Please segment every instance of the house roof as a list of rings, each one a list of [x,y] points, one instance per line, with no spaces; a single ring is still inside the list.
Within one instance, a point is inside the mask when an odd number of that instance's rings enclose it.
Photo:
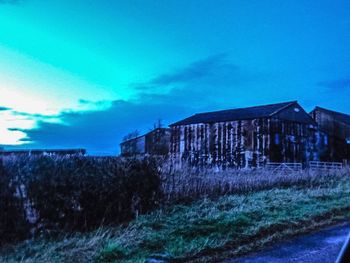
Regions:
[[[322,111],[333,116],[336,120],[350,125],[350,115],[343,113],[335,111],[334,111],[317,106],[313,111],[318,111],[316,110]]]
[[[292,101],[286,102],[281,103],[258,106],[225,110],[210,112],[196,114],[180,121],[174,123],[169,126],[185,125],[190,124],[205,123],[222,122],[226,121],[243,120],[262,118],[267,117],[271,117],[286,108],[292,105],[297,103],[297,101]]]

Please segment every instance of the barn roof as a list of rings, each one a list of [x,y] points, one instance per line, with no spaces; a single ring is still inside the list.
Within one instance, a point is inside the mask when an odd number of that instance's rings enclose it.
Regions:
[[[314,111],[318,111],[316,110],[322,111],[332,116],[333,116],[334,119],[340,122],[342,122],[346,124],[350,125],[350,115],[343,113],[335,111],[334,111],[317,106],[318,107],[315,107]]]
[[[292,101],[286,102],[281,103],[250,107],[225,110],[210,112],[201,113],[193,115],[187,118],[172,124],[169,126],[185,125],[189,124],[204,123],[223,122],[225,121],[244,120],[262,118],[266,117],[270,117],[284,109],[294,104],[297,104],[297,101]]]

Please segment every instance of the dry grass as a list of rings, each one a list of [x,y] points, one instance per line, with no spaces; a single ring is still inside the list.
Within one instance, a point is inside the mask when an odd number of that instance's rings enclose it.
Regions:
[[[170,262],[215,262],[221,259],[238,255],[261,247],[269,243],[300,233],[304,233],[317,228],[350,218],[350,169],[329,173],[271,174],[265,171],[226,171],[218,173],[209,170],[200,172],[189,169],[177,172],[163,181],[164,194],[166,205],[148,215],[141,216],[127,225],[113,228],[102,228],[88,234],[78,234],[55,240],[39,240],[26,242],[3,250],[0,262],[107,262],[144,262],[146,258],[154,257],[165,258]],[[196,200],[196,201],[181,203],[183,200],[187,201]]]
[[[199,169],[188,167],[184,167],[178,170],[173,170],[165,163],[162,168],[162,187],[165,203],[181,203],[195,200],[207,197],[216,197],[231,194],[245,194],[253,192],[276,188],[288,188],[294,186],[305,188],[322,186],[345,177],[350,177],[350,168],[346,167],[341,170],[325,171],[314,171],[304,170],[300,172],[283,172],[279,171],[275,172],[263,169],[249,170],[245,170],[229,169],[219,172],[214,169]]]

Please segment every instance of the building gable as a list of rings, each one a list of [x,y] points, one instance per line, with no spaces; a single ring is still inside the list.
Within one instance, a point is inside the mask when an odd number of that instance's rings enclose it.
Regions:
[[[314,119],[296,102],[288,106],[273,114],[272,115],[273,118],[294,122],[308,124],[312,125],[316,125],[316,123]]]

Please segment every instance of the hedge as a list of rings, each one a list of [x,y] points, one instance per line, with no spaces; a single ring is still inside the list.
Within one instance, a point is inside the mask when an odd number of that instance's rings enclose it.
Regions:
[[[160,194],[160,179],[155,162],[150,159],[136,160],[122,159],[117,157],[49,156],[18,156],[4,158],[3,163],[0,167],[0,211],[5,211],[0,213],[0,243],[26,238],[32,233],[49,233],[54,234],[63,231],[86,231],[100,226],[128,221],[140,213],[145,213],[155,208]]]

